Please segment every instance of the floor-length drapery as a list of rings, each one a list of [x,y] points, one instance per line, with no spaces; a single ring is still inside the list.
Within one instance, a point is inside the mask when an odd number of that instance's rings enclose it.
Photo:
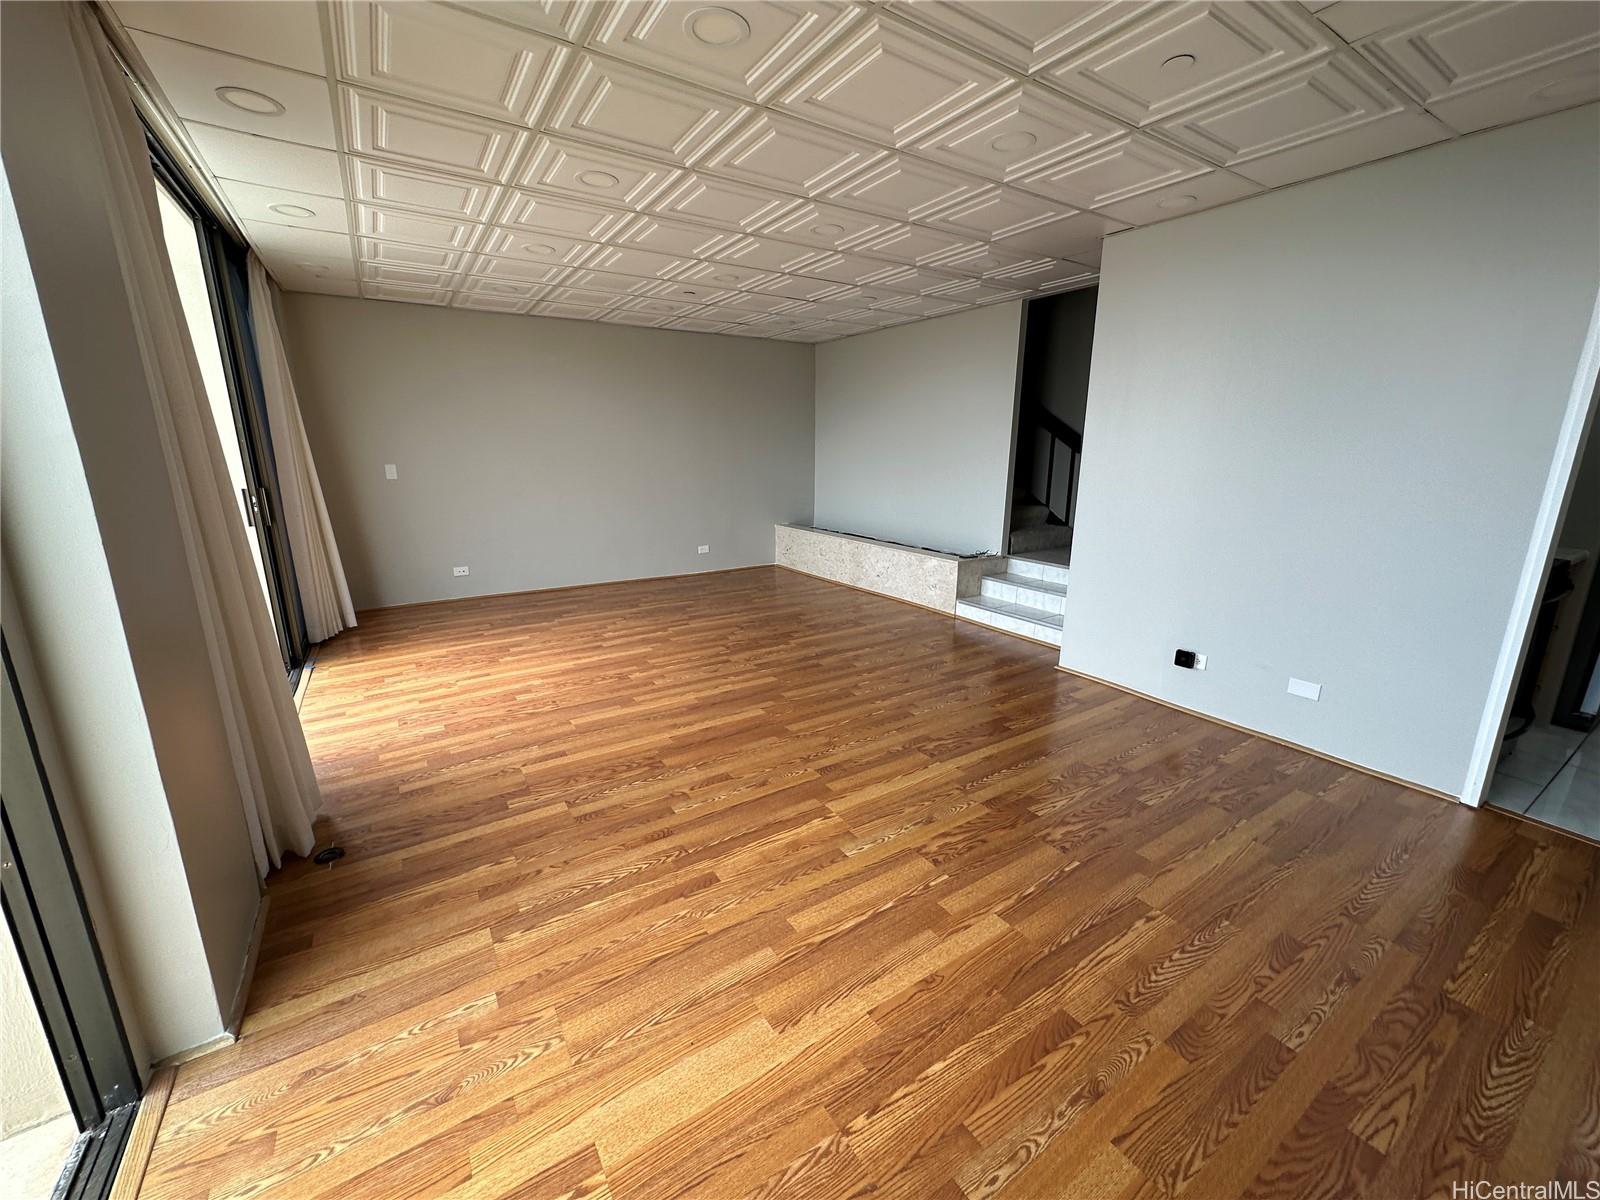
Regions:
[[[320,794],[242,522],[233,503],[232,487],[161,235],[154,176],[143,134],[123,77],[90,5],[74,4],[73,39],[96,120],[96,136],[107,163],[108,204],[115,229],[122,276],[126,286],[163,445],[164,461],[147,465],[168,475],[184,536],[190,573],[206,632],[209,653],[257,867],[262,875],[288,852],[308,855],[314,845],[312,821],[320,806]]]
[[[248,265],[251,314],[271,438],[281,506],[309,640],[318,643],[357,623],[344,571],[327,511],[279,330],[275,288],[257,256],[251,252]]]

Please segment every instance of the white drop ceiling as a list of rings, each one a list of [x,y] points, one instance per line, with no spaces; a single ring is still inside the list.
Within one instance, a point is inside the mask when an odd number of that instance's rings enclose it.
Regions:
[[[880,4],[750,0],[510,0],[457,4],[355,0],[223,3],[113,2],[132,43],[135,70],[154,88],[235,221],[285,290],[816,342],[977,306],[1094,283],[1103,237],[1458,136],[1600,99],[1600,3],[1570,2],[1090,3],[1043,0],[900,0]]]

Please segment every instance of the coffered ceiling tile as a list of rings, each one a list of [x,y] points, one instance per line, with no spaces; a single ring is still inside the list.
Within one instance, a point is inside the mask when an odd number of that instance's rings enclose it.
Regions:
[[[799,246],[769,238],[745,237],[718,248],[710,257],[719,262],[731,264],[752,271],[772,273],[791,273],[798,270],[806,263],[823,256],[826,252],[815,248]]]
[[[1073,251],[1074,261],[1082,264],[1098,273],[1102,262],[1103,252],[1103,243],[1097,240],[1091,244],[1087,244]]]
[[[419,246],[373,238],[360,238],[357,243],[359,256],[365,262],[373,262],[434,271],[453,272],[461,269],[466,257],[464,252],[440,247]]]
[[[792,197],[698,173],[689,173],[651,203],[650,208],[654,211],[726,229],[749,232],[798,202]]]
[[[627,246],[604,246],[583,262],[585,267],[644,278],[668,278],[686,269],[693,263],[684,257],[660,254]]]
[[[361,267],[361,279],[365,282],[392,283],[405,286],[435,288],[450,288],[454,281],[454,272],[432,271],[383,263],[362,262]]]
[[[506,282],[549,284],[560,282],[566,278],[570,268],[559,264],[488,255],[478,255],[469,260],[467,270],[469,275]]]
[[[839,306],[848,311],[855,311],[869,314],[874,323],[881,319],[881,312],[919,294],[901,290],[893,290],[883,285],[874,284],[840,291],[827,297],[825,303]],[[858,320],[865,322],[870,318],[862,315]]]
[[[338,155],[333,151],[239,131],[191,122],[185,124],[185,130],[214,176],[247,182],[276,185],[292,190],[324,195],[344,195],[344,182]]]
[[[1033,289],[1006,285],[1002,282],[963,279],[949,282],[941,287],[922,293],[926,297],[945,299],[976,306],[989,304],[1025,296]]]
[[[946,298],[931,296],[901,296],[882,306],[892,311],[930,317],[955,311],[966,306],[964,303]]]
[[[196,3],[191,0],[116,0],[111,7],[126,29],[142,31],[320,76],[326,69],[320,25],[316,5],[299,4],[288,7],[274,0],[234,0],[230,4]]]
[[[351,241],[348,235],[246,220],[244,231],[249,242],[265,260],[272,256],[283,258],[349,260],[351,256]]]
[[[728,321],[717,319],[714,315],[710,317],[698,313],[684,317],[669,319],[665,327],[682,331],[704,333],[720,333],[727,327]]]
[[[1107,204],[1100,211],[1106,215],[1134,226],[1153,224],[1259,193],[1262,189],[1260,185],[1226,171],[1215,170],[1203,175],[1142,193],[1134,197]]]
[[[597,319],[608,323],[628,325],[640,327],[663,327],[669,318],[633,311],[624,307],[615,307],[602,312]]]
[[[550,125],[554,130],[644,156],[689,166],[747,110],[734,102],[665,78],[587,55],[580,62]]]
[[[997,240],[1059,221],[1074,211],[1070,206],[1015,189],[996,186],[952,206],[928,219],[929,223],[980,240]]]
[[[476,221],[486,220],[500,194],[499,188],[479,180],[457,177],[371,160],[351,157],[350,162],[356,199],[398,208],[404,208]]]
[[[1099,214],[1079,212],[1004,238],[1000,242],[1000,248],[1009,253],[1084,261],[1083,252],[1092,250],[1097,255],[1102,237],[1126,228],[1125,224]]]
[[[1170,138],[1249,178],[1273,187],[1447,138],[1449,131],[1431,118],[1406,106],[1372,69],[1354,55],[1345,54],[1278,77],[1167,122],[1160,127]]]
[[[626,221],[630,213],[595,203],[521,191],[511,191],[496,218],[496,224],[525,232],[552,233],[587,241],[600,241]]]
[[[844,322],[823,320],[784,336],[786,340],[792,340],[810,342],[829,341],[866,332],[863,327]]]
[[[717,4],[694,4],[671,0],[626,0],[613,6],[590,43],[614,55],[749,100],[762,100],[798,68],[812,51],[854,17],[849,5],[830,3],[797,3],[786,0],[725,0]]]
[[[756,315],[773,313],[790,307],[795,301],[782,295],[736,292],[717,302],[718,307],[729,311],[733,319],[752,318]]]
[[[881,276],[885,273],[885,265],[882,261],[863,257],[858,255],[833,253],[811,261],[799,269],[800,273],[811,277],[825,279],[841,284],[858,285]]]
[[[244,220],[285,225],[300,228],[346,234],[351,230],[345,199],[298,192],[260,184],[221,179],[216,182],[238,215]]]
[[[578,239],[541,232],[521,231],[491,228],[488,233],[481,248],[484,253],[546,265],[574,265],[583,261],[599,248],[597,244]]]
[[[735,294],[732,290],[694,281],[670,280],[663,282],[650,293],[651,296],[688,303],[701,304],[714,304]]]
[[[1125,127],[1032,83],[1022,83],[931,134],[917,143],[919,152],[962,167],[993,181],[1008,181],[1125,134]]]
[[[535,142],[517,181],[522,187],[601,201],[614,206],[633,209],[642,207],[681,174],[676,169],[628,154],[541,135]]]
[[[1138,133],[1056,164],[1017,181],[1017,186],[1082,209],[1095,209],[1142,193],[1203,175],[1211,169],[1209,164]]]
[[[347,252],[333,257],[283,254],[268,252],[257,252],[263,263],[275,276],[281,272],[294,272],[316,277],[353,280],[357,277],[356,264]]]
[[[326,78],[268,65],[218,51],[150,34],[131,32],[130,37],[175,112],[184,119],[287,141],[332,149],[337,147]]]
[[[358,231],[363,235],[381,239],[458,250],[472,250],[483,227],[467,220],[458,220],[366,204],[357,204]]]
[[[832,131],[818,128],[771,113],[757,112],[708,156],[703,166],[709,171],[763,187],[804,196],[817,196],[858,170],[886,156],[883,149]]]
[[[681,258],[701,259],[737,235],[727,232],[666,220],[650,214],[639,214],[611,233],[607,240],[613,244],[631,246]]]
[[[1473,3],[1447,9],[1390,30],[1361,44],[1362,52],[1438,116],[1459,131],[1468,131],[1593,100],[1600,86],[1600,5],[1533,0],[1523,3]]]
[[[685,270],[678,278],[687,281],[700,281],[730,289],[744,290],[749,288],[771,275],[769,271],[721,262],[710,261],[696,263]]]
[[[1017,0],[1001,3],[990,0],[915,0],[895,11],[965,44],[1022,73],[1031,73],[1154,5],[1134,2],[1106,3],[1083,2],[1061,3],[1056,0]]]
[[[760,232],[802,243],[832,250],[851,247],[881,234],[892,227],[892,222],[843,208],[814,201],[806,201],[784,211],[761,227]]]
[[[452,307],[488,312],[511,314],[521,314],[526,312],[530,305],[531,299],[470,292],[464,290],[455,292],[451,303]]]
[[[562,281],[569,286],[619,295],[636,295],[653,294],[663,286],[664,281],[584,268],[576,268]]]
[[[621,305],[630,311],[664,317],[674,317],[686,315],[701,307],[698,303],[652,297],[637,297],[620,301]]]
[[[598,320],[606,310],[579,304],[542,301],[533,306],[529,311],[536,315],[565,319],[582,320]]]
[[[569,280],[563,280],[561,285],[550,290],[544,298],[546,301],[563,304],[575,304],[597,309],[610,307],[622,302],[624,298],[614,293],[572,287]]]
[[[569,41],[578,41],[584,36],[599,5],[597,0],[459,0],[451,6],[502,22]]]
[[[1448,9],[1461,7],[1461,0],[1340,0],[1313,10],[1319,20],[1345,41],[1353,43],[1400,26],[1409,26]]]
[[[477,117],[345,87],[339,90],[347,151],[390,159],[412,167],[473,176],[489,182],[503,182],[528,137],[524,131]]]
[[[1326,31],[1295,5],[1231,2],[1164,6],[1047,69],[1044,75],[1070,95],[1135,125],[1148,125],[1228,91],[1329,54],[1336,46]]]
[[[269,272],[284,291],[360,297],[359,284],[353,280],[323,276],[292,269],[286,270],[273,269]]]
[[[909,294],[921,294],[936,290],[962,278],[960,275],[937,271],[925,267],[897,266],[877,273],[861,281],[866,284],[877,286]]]
[[[903,224],[878,237],[855,247],[859,251],[878,257],[911,264],[928,264],[946,256],[975,249],[979,243],[973,237],[959,235],[919,225]]]
[[[944,41],[876,15],[848,33],[806,70],[797,83],[787,88],[777,104],[826,126],[842,129],[887,145],[902,146],[1004,87],[1011,78],[975,56],[959,51]]]
[[[1044,261],[1030,260],[1027,265],[985,274],[985,280],[992,283],[1007,283],[1039,291],[1054,291],[1088,284],[1097,277],[1097,270],[1081,263],[1064,260],[1049,259]]]
[[[543,297],[549,290],[548,284],[523,281],[469,276],[462,278],[460,286],[461,293],[508,301],[514,300],[525,301]]]
[[[965,246],[952,254],[935,259],[939,269],[969,275],[983,276],[1013,270],[1037,267],[1047,265],[1053,261],[1046,256],[1028,256],[1000,250],[988,243]]]
[[[511,28],[444,5],[387,0],[332,0],[331,13],[341,76],[348,81],[410,98],[513,123],[533,123],[553,89],[570,50],[564,43]]]
[[[790,300],[807,301],[825,297],[844,290],[837,282],[799,276],[775,275],[761,282],[755,289],[759,293],[786,297]]]
[[[986,185],[983,181],[940,166],[903,155],[895,155],[829,190],[828,197],[852,207],[886,215],[900,221],[912,221],[978,192]]]
[[[371,299],[441,306],[448,305],[452,294],[448,289],[435,289],[414,287],[391,283],[371,282],[363,282],[361,286],[362,295]]]

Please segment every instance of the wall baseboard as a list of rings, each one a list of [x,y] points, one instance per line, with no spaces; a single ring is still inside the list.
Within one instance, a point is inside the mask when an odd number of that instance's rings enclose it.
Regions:
[[[250,989],[263,942],[271,896],[263,891],[260,901],[239,983],[229,1013],[226,1029],[233,1039],[237,1039]]]
[[[1416,782],[1397,777],[1367,766],[1255,729],[1250,728],[1096,676],[1058,664],[1056,669],[1064,673],[1091,681],[1235,731],[1254,736],[1396,785],[1454,803],[1463,803],[1460,797]]]
[[[368,607],[357,610],[358,619],[361,615],[482,600],[503,599],[560,592],[698,577],[704,575],[718,575],[762,569],[775,565],[771,563],[758,563],[745,566],[604,581],[508,591]]]

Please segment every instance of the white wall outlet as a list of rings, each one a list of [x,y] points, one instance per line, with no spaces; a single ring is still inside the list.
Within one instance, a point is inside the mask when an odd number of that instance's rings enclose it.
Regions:
[[[398,476],[396,464],[385,464],[384,469],[386,479],[391,480],[396,480]]]
[[[1287,690],[1289,694],[1315,701],[1320,700],[1321,684],[1307,681],[1293,677],[1289,677]]]
[[[457,577],[461,577],[469,575],[469,568],[466,566],[457,566],[453,568],[453,576]]]
[[[703,555],[708,554],[710,549],[709,545],[701,545],[697,547],[697,554]]]

